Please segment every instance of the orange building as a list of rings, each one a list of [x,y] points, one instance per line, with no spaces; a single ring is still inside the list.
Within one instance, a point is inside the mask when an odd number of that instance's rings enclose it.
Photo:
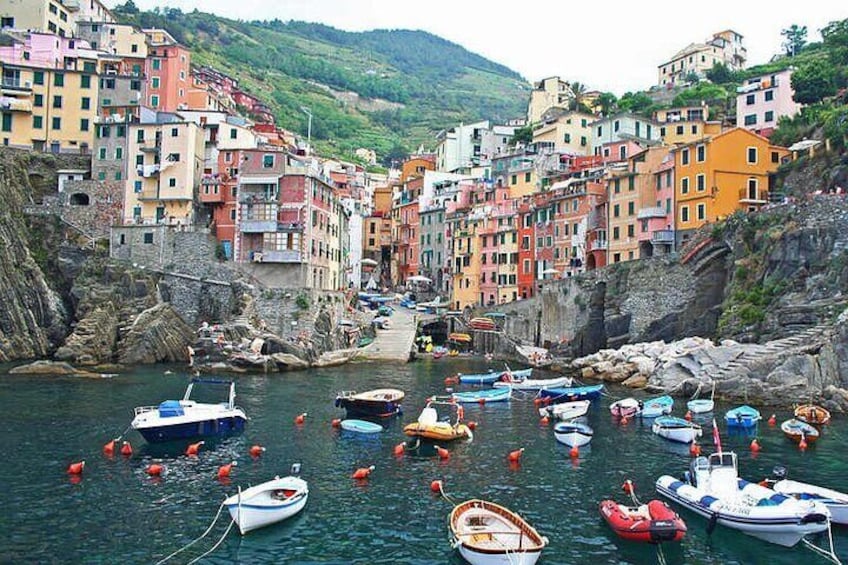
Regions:
[[[188,91],[191,86],[190,67],[190,51],[175,40],[167,31],[160,29],[143,29],[148,41],[148,56],[145,67],[146,85],[146,105],[158,111],[172,111],[188,108]]]
[[[734,128],[712,138],[687,144],[675,149],[675,170],[676,184],[675,197],[677,214],[678,244],[685,242],[694,230],[704,225],[724,218],[738,210],[754,211],[769,201],[770,177],[789,153],[787,149],[770,144],[768,139],[742,128]]]

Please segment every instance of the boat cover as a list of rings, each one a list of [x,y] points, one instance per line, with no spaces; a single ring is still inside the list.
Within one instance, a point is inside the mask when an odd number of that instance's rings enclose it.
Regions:
[[[182,406],[178,400],[167,400],[160,403],[159,408],[159,416],[164,418],[169,417],[184,416],[184,411]]]

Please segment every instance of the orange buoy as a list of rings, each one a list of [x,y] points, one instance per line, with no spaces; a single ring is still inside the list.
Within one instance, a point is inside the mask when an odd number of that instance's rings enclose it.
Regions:
[[[198,455],[199,450],[201,446],[205,444],[204,440],[196,443],[191,444],[186,448],[185,455],[190,456],[194,456]]]
[[[540,420],[540,425],[545,426],[547,426],[549,423],[549,418],[546,414],[546,416],[543,416]]]
[[[102,450],[105,455],[110,457],[114,455],[117,439],[113,439],[108,442],[103,446]]]
[[[807,449],[808,445],[803,435],[799,443],[799,449],[803,451],[805,451]]]
[[[294,422],[297,425],[302,425],[304,422],[307,415],[307,413],[305,412],[295,417]]]
[[[446,449],[435,445],[437,453],[440,459],[445,460],[449,459],[450,457],[450,452]]]
[[[224,465],[220,466],[217,473],[217,478],[220,479],[228,478],[230,476],[231,472],[233,466],[237,466],[237,461],[232,461],[231,463]]]
[[[776,416],[777,415],[773,414],[769,417],[768,421],[768,425],[771,426],[775,426],[776,424]]]
[[[525,449],[526,448],[521,448],[513,451],[508,454],[508,460],[511,462],[518,462],[520,459]]]
[[[393,451],[394,455],[398,456],[402,455],[405,451],[405,443],[401,442],[394,447]]]
[[[690,456],[696,457],[700,455],[701,454],[701,450],[700,445],[696,442],[692,442],[689,449]]]
[[[372,465],[372,466],[365,468],[359,468],[352,474],[352,478],[361,480],[368,478],[371,473],[376,467]]]
[[[684,417],[685,420],[691,422],[693,417],[691,411],[687,411]]]
[[[258,445],[254,445],[250,448],[249,452],[252,457],[257,457],[261,456],[262,453],[266,451],[266,448],[257,444]]]
[[[146,472],[149,476],[156,477],[160,477],[164,471],[164,467],[160,464],[152,464],[147,467]]]
[[[459,380],[455,377],[448,377],[444,379],[444,384],[447,385],[454,384],[458,384]]]
[[[576,446],[574,446],[570,449],[569,454],[572,459],[575,459],[579,457],[579,448]]]
[[[480,405],[482,406],[486,404],[486,399],[483,397],[482,397],[478,399],[479,406]]]
[[[758,453],[761,449],[761,447],[758,442],[756,438],[755,438],[751,441],[750,446],[750,450],[755,453]]]
[[[477,429],[478,423],[475,421],[470,421],[467,423],[467,427],[471,430],[473,431]]]
[[[464,408],[462,405],[458,405],[457,408],[457,417],[458,421],[462,421],[464,418]]]
[[[331,421],[331,424],[333,428],[339,428],[341,423],[341,419],[337,418]]]
[[[72,463],[67,467],[67,473],[73,475],[81,475],[84,469],[85,464],[84,460],[78,462]]]
[[[627,479],[622,486],[622,490],[626,493],[631,495],[634,491],[634,486],[631,480]]]
[[[435,493],[440,493],[438,492],[442,491],[443,486],[443,482],[440,480],[435,480],[431,482],[430,486],[430,490]]]
[[[623,425],[627,425],[629,422],[629,420],[627,416],[623,416],[620,421],[621,424]]]
[[[122,446],[121,449],[121,454],[126,457],[132,456],[133,450],[130,442],[126,441],[124,441]]]
[[[535,397],[533,401],[534,406],[538,406],[537,407],[543,403],[544,401],[545,400],[539,397]]]

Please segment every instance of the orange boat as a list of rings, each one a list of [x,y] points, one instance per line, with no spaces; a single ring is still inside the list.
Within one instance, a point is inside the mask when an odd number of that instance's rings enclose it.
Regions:
[[[831,418],[831,415],[829,411],[823,407],[811,404],[797,406],[794,412],[795,418],[808,424],[817,425],[823,425],[828,424]]]
[[[496,325],[494,321],[490,318],[482,317],[474,318],[468,323],[470,327],[475,330],[487,330],[491,331],[496,329]]]
[[[430,401],[422,411],[417,421],[404,426],[404,433],[408,436],[437,441],[451,441],[468,438],[469,440],[473,439],[473,434],[469,427],[462,422],[461,411],[455,403],[434,401]],[[448,421],[439,421],[438,413],[432,405],[439,404],[450,406],[455,415],[455,421],[452,423]]]

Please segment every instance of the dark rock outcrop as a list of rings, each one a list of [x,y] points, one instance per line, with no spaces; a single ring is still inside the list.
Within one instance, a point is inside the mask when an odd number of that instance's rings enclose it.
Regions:
[[[123,341],[118,362],[126,365],[145,364],[161,362],[184,362],[188,360],[187,347],[194,341],[195,331],[185,323],[170,304],[162,303],[142,312],[136,319]]]

